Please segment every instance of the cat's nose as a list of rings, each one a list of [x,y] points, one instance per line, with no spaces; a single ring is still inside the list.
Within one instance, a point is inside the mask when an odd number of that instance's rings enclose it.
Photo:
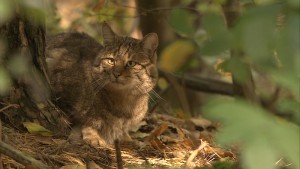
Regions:
[[[115,77],[116,78],[117,78],[122,74],[119,72],[113,72],[113,74]]]

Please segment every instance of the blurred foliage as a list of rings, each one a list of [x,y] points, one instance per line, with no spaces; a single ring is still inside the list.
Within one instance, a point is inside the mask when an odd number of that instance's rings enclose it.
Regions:
[[[9,75],[7,71],[3,65],[2,61],[6,50],[6,45],[5,41],[0,38],[0,95],[2,95],[6,94],[7,91],[11,84],[12,83]]]
[[[216,135],[218,142],[222,145],[230,146],[233,143],[243,144],[242,157],[242,162],[245,168],[251,168],[271,169],[275,168],[275,162],[283,157],[287,157],[295,168],[299,168],[299,126],[298,126],[287,121],[273,116],[265,110],[258,106],[253,105],[244,101],[238,100],[234,101],[230,100],[231,101],[213,101],[209,103],[204,107],[204,111],[208,117],[213,118],[216,120],[221,121],[223,125],[220,132]]]
[[[136,17],[136,12],[135,8],[127,7],[130,6],[130,1],[123,1],[91,0],[82,1],[78,0],[68,1],[64,1],[54,0],[54,3],[49,3],[48,6],[50,7],[47,15],[52,16],[47,18],[47,30],[48,34],[55,34],[64,31],[73,31],[84,32],[97,39],[102,40],[101,31],[101,23],[105,21],[109,22],[109,23],[118,34],[127,34],[132,31],[137,24],[138,17]]]
[[[162,52],[160,55],[159,66],[162,69],[169,72],[174,72],[178,70],[183,67],[186,63],[191,57],[192,54],[195,53],[196,48],[192,41],[188,40],[177,40],[168,45]]]
[[[6,70],[1,66],[0,69],[0,95],[2,95],[6,94],[6,93],[11,85],[12,82],[11,81],[10,76]]]
[[[23,126],[27,129],[29,133],[36,134],[43,136],[53,136],[54,134],[49,130],[45,128],[39,124],[31,122],[23,122]]]
[[[300,98],[299,94],[300,34],[300,16],[299,1],[291,0],[286,1],[264,0],[256,0],[252,1],[244,0],[240,1],[245,5],[241,7],[241,15],[232,29],[228,29],[222,11],[222,5],[225,1],[214,1],[208,4],[202,3],[198,3],[197,8],[202,14],[202,24],[198,27],[191,28],[192,21],[194,16],[187,9],[176,11],[171,13],[170,23],[179,34],[185,35],[198,44],[199,56],[208,57],[214,57],[222,55],[232,49],[236,49],[243,51],[242,57],[238,58],[222,57],[226,60],[218,67],[228,72],[234,72],[240,81],[246,81],[248,71],[242,65],[246,63],[251,65],[254,71],[262,72],[270,77],[273,85],[279,87],[285,91],[286,95],[280,97],[275,106],[280,112],[292,114],[291,120],[287,121],[276,116],[259,106],[240,100],[222,99],[224,100],[210,102],[204,106],[203,111],[209,117],[222,122],[223,126],[217,136],[219,144],[229,146],[235,143],[242,146],[241,159],[243,168],[252,169],[268,169],[279,168],[274,163],[281,158],[286,157],[292,164],[293,168],[299,168],[299,126],[292,123],[289,121],[300,122],[300,114],[299,110]],[[200,31],[201,33],[201,38],[198,37]]]
[[[17,53],[8,53],[7,42],[5,38],[0,36],[0,95],[4,95],[8,94],[8,92],[12,84],[12,76],[17,78],[21,75],[25,75],[28,71],[28,66],[26,61],[26,57],[21,56],[21,54],[16,52]],[[46,10],[45,6],[44,1],[36,0],[18,0],[14,1],[6,0],[0,0],[0,27],[4,25],[5,23],[10,21],[16,15],[25,16],[28,18],[35,18],[31,20],[40,23],[44,23],[45,14]]]
[[[202,55],[216,55],[230,48],[230,34],[226,27],[224,19],[221,15],[214,13],[209,13],[203,17],[203,27],[207,34],[206,41],[201,47],[200,49],[199,49]]]
[[[13,2],[8,0],[1,0],[0,3],[0,24],[4,24],[3,23],[11,18],[13,14],[13,12],[12,12],[14,7],[13,4]]]
[[[234,167],[234,163],[232,161],[228,160],[222,160],[220,161],[214,162],[211,167],[206,167],[208,166],[202,167],[196,167],[193,169],[233,169]]]
[[[274,106],[281,112],[293,113],[293,121],[300,123],[299,105],[300,101],[299,91],[300,43],[300,17],[299,0],[242,0],[241,14],[233,29],[227,29],[225,19],[222,12],[222,5],[226,0],[217,0],[210,3],[202,1],[197,4],[195,9],[201,14],[201,25],[195,26],[197,16],[187,8],[176,8],[171,11],[169,21],[175,32],[186,39],[172,42],[162,51],[159,63],[161,67],[169,71],[175,72],[184,67],[194,53],[207,58],[220,57],[225,60],[220,67],[224,71],[235,72],[241,81],[245,81],[247,71],[241,64],[246,63],[251,64],[255,71],[263,72],[269,76],[275,85],[287,91],[287,97],[280,98]],[[259,106],[250,104],[242,100],[224,99],[210,102],[202,109],[208,117],[221,121],[223,126],[217,136],[219,144],[229,146],[235,143],[242,146],[241,158],[243,167],[249,169],[271,169],[280,167],[273,164],[283,156],[289,160],[294,168],[299,168],[299,126],[277,117]],[[92,3],[85,10],[81,11],[82,17],[72,23],[69,30],[84,30],[95,37],[100,37],[96,26],[100,21],[114,20],[116,16],[134,16],[135,13],[111,1],[105,1],[99,0]],[[28,18],[37,17],[42,22],[46,12],[52,16],[47,19],[47,28],[53,32],[58,32],[65,29],[52,25],[58,25],[62,18],[58,17],[54,11],[47,11],[41,0],[0,0],[0,25],[10,20],[15,14],[16,3]],[[11,75],[17,76],[27,71],[26,65],[22,64],[24,60],[16,54],[10,57],[6,56],[6,41],[0,37],[0,94],[5,94],[12,83]],[[229,58],[229,49],[238,49],[243,51],[243,59]],[[130,27],[129,19],[125,17],[114,24]],[[190,4],[193,0],[182,0],[181,4],[186,5]],[[14,69],[7,69],[4,64],[10,65]]]
[[[177,33],[183,34],[192,37],[194,32],[195,32],[195,28],[193,26],[194,16],[189,14],[186,10],[182,9],[175,9],[171,11],[170,22],[171,25]],[[177,22],[180,21],[182,22]]]

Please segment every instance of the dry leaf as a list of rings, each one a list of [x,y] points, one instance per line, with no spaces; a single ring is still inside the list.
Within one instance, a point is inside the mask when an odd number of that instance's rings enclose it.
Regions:
[[[86,169],[86,166],[76,165],[66,165],[60,168],[61,169]]]
[[[165,149],[166,147],[162,141],[155,137],[156,138],[154,138],[150,140],[149,141],[152,147],[159,150]]]
[[[163,123],[161,124],[160,125],[160,126],[152,132],[148,138],[148,140],[150,140],[154,138],[156,138],[162,134],[168,127],[168,124],[167,123]]]
[[[166,123],[162,123],[158,128],[153,131],[147,139],[150,143],[152,146],[153,147],[156,149],[164,149],[165,147],[165,146],[162,141],[160,141],[157,137],[161,135],[168,127],[168,124]]]
[[[195,126],[199,126],[205,128],[206,128],[212,125],[212,122],[206,119],[202,118],[192,118],[188,120],[191,121]]]
[[[105,4],[105,0],[98,0],[98,1],[94,7],[93,7],[92,11],[95,12],[99,11],[103,8]]]
[[[102,167],[101,167],[93,161],[90,161],[87,165],[89,169],[102,169]]]
[[[191,41],[185,40],[177,40],[166,47],[162,52],[160,56],[159,67],[163,70],[168,72],[172,72],[176,71],[182,67],[184,66],[190,57],[195,51],[195,47]]]
[[[138,132],[136,132],[132,134],[131,135],[132,138],[141,139],[143,139],[149,136],[149,134],[147,133],[145,133],[137,131]]]
[[[43,136],[53,136],[53,133],[51,131],[36,123],[30,122],[23,122],[24,127],[28,130],[29,133],[35,134],[39,134]]]
[[[30,164],[28,165],[26,165],[24,169],[38,169],[38,168]]]

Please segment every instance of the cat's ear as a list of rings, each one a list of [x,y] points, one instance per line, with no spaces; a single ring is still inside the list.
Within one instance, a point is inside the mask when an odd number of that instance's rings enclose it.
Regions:
[[[105,22],[104,22],[102,26],[102,33],[104,41],[104,44],[112,43],[115,39],[116,37],[115,33],[114,33],[109,25]]]
[[[150,60],[154,63],[156,63],[157,57],[156,52],[159,42],[158,37],[156,33],[150,33],[146,35],[142,40],[142,46],[144,50],[144,51],[148,53],[150,57]]]
[[[158,37],[156,33],[150,33],[146,35],[142,40],[142,45],[144,49],[149,50],[153,53],[154,52],[155,52],[158,46],[159,42]]]

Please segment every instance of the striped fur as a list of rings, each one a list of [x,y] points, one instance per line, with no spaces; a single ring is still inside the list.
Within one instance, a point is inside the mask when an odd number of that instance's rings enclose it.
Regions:
[[[47,39],[46,55],[51,83],[54,90],[54,97],[59,98],[58,103],[62,109],[66,111],[73,119],[74,126],[80,126],[82,130],[82,135],[84,140],[93,145],[109,145],[116,139],[128,138],[128,131],[142,120],[146,113],[148,108],[149,93],[153,88],[157,82],[156,51],[158,44],[158,39],[156,33],[151,33],[147,35],[141,40],[134,39],[129,37],[122,37],[115,34],[107,24],[103,24],[104,47],[86,34],[74,33],[66,33],[57,35]]]

